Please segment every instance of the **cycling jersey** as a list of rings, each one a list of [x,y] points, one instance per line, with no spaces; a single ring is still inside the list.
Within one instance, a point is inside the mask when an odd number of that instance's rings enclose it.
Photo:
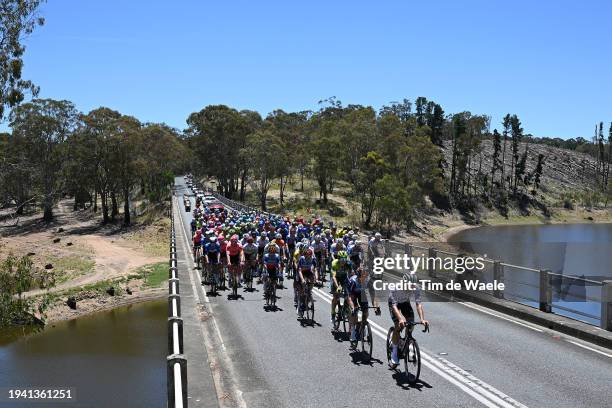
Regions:
[[[315,253],[319,253],[323,252],[326,248],[325,242],[323,241],[316,242],[316,240],[312,245],[313,250]]]
[[[297,239],[297,236],[295,235],[288,235],[286,238],[286,242],[288,247],[291,249],[295,248]]]
[[[241,245],[237,243],[235,244],[231,244],[230,242],[230,244],[226,246],[226,251],[229,255],[230,256],[235,256],[240,254],[240,253],[243,249]]]
[[[275,269],[279,267],[281,262],[280,256],[277,254],[266,253],[263,258],[263,262],[267,269]]]
[[[252,243],[246,243],[248,244],[244,245],[243,250],[245,257],[248,260],[252,260],[256,257],[258,249],[256,245]]]
[[[331,272],[332,280],[332,284],[334,276],[339,286],[346,290],[347,283],[351,272],[351,268],[350,264],[346,261],[342,263],[341,261],[336,259],[337,260],[332,261]],[[335,283],[332,288],[332,291],[336,291]]]
[[[298,268],[304,270],[304,269],[309,270],[310,270],[312,266],[316,265],[316,261],[314,257],[307,258],[306,256],[301,256],[298,261]]]

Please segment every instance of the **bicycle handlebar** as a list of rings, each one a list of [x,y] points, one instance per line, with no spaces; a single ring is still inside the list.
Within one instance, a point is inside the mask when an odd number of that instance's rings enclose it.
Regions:
[[[412,322],[406,322],[406,326],[410,326],[423,325],[424,327],[425,328],[421,331],[424,332],[429,332],[429,326],[431,326],[427,323],[419,322],[410,321]]]

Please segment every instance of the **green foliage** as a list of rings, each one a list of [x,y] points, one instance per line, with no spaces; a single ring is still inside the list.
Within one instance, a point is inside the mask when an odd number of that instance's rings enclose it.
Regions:
[[[44,319],[44,313],[48,306],[48,300],[46,296],[41,299],[36,300],[32,298],[23,297],[23,293],[35,287],[44,288],[48,288],[54,285],[54,275],[44,270],[36,270],[33,266],[32,260],[26,256],[18,258],[9,253],[8,257],[0,262],[0,328],[10,326],[16,324],[29,324],[35,321],[34,315],[37,314]]]
[[[412,222],[415,207],[420,202],[419,187],[414,183],[405,187],[401,181],[395,175],[387,174],[380,179],[376,181],[376,188],[379,193],[379,196],[375,204],[375,216],[378,224],[390,234],[394,226],[399,224],[409,226]]]
[[[44,19],[38,16],[37,11],[43,0],[0,0],[0,122],[4,117],[6,107],[13,108],[24,100],[24,92],[29,92],[35,96],[38,92],[38,88],[30,81],[22,79],[23,60],[22,58],[26,47],[21,43],[27,35],[31,34],[36,27],[43,25]]]

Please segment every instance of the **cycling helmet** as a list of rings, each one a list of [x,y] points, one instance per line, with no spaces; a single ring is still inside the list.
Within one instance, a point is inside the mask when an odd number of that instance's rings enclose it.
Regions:
[[[217,241],[217,237],[213,235],[213,236],[210,237],[210,241],[213,243],[216,243]]]
[[[282,239],[282,234],[278,233],[275,235],[275,239]]]
[[[248,236],[246,240],[247,240],[247,243],[252,243],[254,242],[254,238],[252,236]]]
[[[230,237],[230,241],[235,242],[237,242],[239,238],[238,235],[235,234]]]
[[[268,250],[268,252],[272,253],[276,252],[276,245],[269,245]]]
[[[346,260],[348,257],[348,255],[346,251],[342,250],[337,253],[337,257],[338,259],[342,259]]]

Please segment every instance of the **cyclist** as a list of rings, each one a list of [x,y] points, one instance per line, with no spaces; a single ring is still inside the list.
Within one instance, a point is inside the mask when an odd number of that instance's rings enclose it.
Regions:
[[[216,236],[212,235],[209,240],[209,241],[205,246],[205,259],[206,263],[210,269],[211,273],[211,279],[218,279],[216,269],[220,263],[220,246],[218,242]]]
[[[377,231],[373,238],[369,241],[368,246],[368,252],[367,256],[368,262],[368,267],[369,271],[373,271],[374,259],[377,258],[383,258],[386,256],[386,252],[382,238],[381,234]],[[381,274],[376,274],[375,279],[377,280],[382,279]]]
[[[351,271],[351,266],[348,261],[346,251],[340,251],[338,254],[338,258],[332,262],[331,271],[331,292],[333,295],[331,306],[331,318],[332,328],[335,320],[336,308],[339,302],[340,295],[346,296],[347,290],[347,284]]]
[[[326,244],[321,238],[320,235],[315,235],[312,245],[319,274],[321,276],[322,282],[325,278],[324,259],[325,256]]]
[[[373,303],[373,306],[377,308],[376,314],[380,314],[380,309],[377,301],[375,297],[375,291],[373,286],[373,282],[370,278],[368,272],[361,268],[359,268],[349,279],[347,285],[347,290],[348,294],[347,301],[352,312],[349,321],[349,326],[351,334],[350,338],[352,348],[356,347],[357,339],[357,317],[359,309],[362,311],[362,321],[367,320],[369,304],[367,294],[363,289],[367,288]]]
[[[278,272],[280,268],[281,261],[280,257],[277,252],[277,245],[269,245],[267,252],[263,258],[264,268],[264,298],[266,298],[270,289],[270,285],[275,284],[278,277]]]
[[[199,253],[202,243],[202,231],[201,229],[197,229],[194,234],[193,237],[193,250],[194,262],[198,263],[198,259],[200,255]]]
[[[391,367],[394,368],[399,364],[398,347],[399,335],[406,323],[414,321],[414,313],[410,303],[410,297],[413,296],[419,318],[423,324],[428,325],[429,323],[424,317],[424,310],[421,301],[420,287],[415,281],[415,275],[404,273],[402,277],[403,288],[390,291],[388,301],[390,314],[394,325],[394,329],[391,340],[392,345],[391,362]]]
[[[198,221],[194,218],[192,218],[191,223],[190,223],[192,235],[194,234],[197,228]]]
[[[229,271],[233,278],[236,279],[237,285],[240,286],[241,276],[241,266],[244,265],[244,260],[243,247],[239,244],[238,239],[238,235],[235,234],[230,237],[230,244],[226,246],[226,250],[227,258],[226,260],[230,270]]]
[[[298,307],[298,314],[301,319],[305,310],[304,299],[307,292],[310,292],[312,285],[317,279],[317,273],[315,268],[316,262],[313,258],[313,251],[308,247],[298,261],[297,268],[299,278],[297,282],[299,294],[298,298],[299,302]]]
[[[252,236],[248,235],[246,238],[246,243],[243,247],[243,252],[246,264],[249,272],[248,279],[252,279],[253,277],[252,273],[254,267],[256,267],[258,249],[256,245],[254,244],[254,240]]]
[[[363,252],[361,244],[362,244],[360,240],[356,239],[355,241],[351,241],[347,249],[351,263],[354,269],[360,268],[363,257]]]
[[[265,231],[263,231],[263,223],[260,222],[260,227],[262,230],[259,235],[257,239],[258,255],[258,261],[261,267],[263,264],[263,257],[265,253],[265,248],[269,242],[269,240]],[[258,274],[258,283],[261,283],[261,279],[259,276],[259,272]]]

